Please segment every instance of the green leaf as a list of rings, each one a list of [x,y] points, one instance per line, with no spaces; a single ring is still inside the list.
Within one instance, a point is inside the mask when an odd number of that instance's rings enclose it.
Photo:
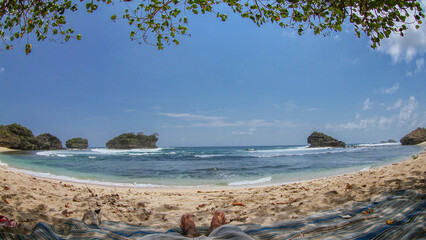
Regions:
[[[27,56],[30,52],[31,54],[32,49],[32,45],[27,43],[25,47],[25,52]]]

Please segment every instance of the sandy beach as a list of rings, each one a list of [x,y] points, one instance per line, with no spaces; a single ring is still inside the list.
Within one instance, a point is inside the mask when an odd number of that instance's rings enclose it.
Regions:
[[[426,160],[426,151],[417,156],[395,164],[359,172],[305,182],[265,187],[247,188],[178,189],[128,188],[121,188],[65,182],[57,180],[37,178],[0,167],[0,189],[1,193],[0,214],[16,221],[18,227],[14,228],[0,227],[0,231],[5,231],[19,233],[29,233],[37,222],[44,222],[53,224],[62,222],[68,218],[80,219],[87,210],[101,209],[103,219],[128,223],[138,225],[156,227],[163,229],[168,229],[179,226],[180,216],[186,213],[193,213],[197,225],[209,225],[212,213],[217,209],[222,210],[231,224],[253,223],[267,225],[274,222],[306,216],[311,213],[335,208],[356,201],[365,201],[373,197],[393,189],[413,189],[425,192]],[[5,148],[0,148],[2,152],[9,150]],[[421,144],[426,147],[425,143]]]

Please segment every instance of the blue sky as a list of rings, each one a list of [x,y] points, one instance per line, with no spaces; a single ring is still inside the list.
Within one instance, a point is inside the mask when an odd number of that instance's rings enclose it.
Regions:
[[[181,37],[179,46],[169,45],[162,52],[147,44],[138,44],[129,40],[130,27],[124,22],[113,23],[108,17],[119,11],[112,6],[102,6],[92,15],[82,11],[68,16],[68,24],[84,36],[81,41],[73,40],[64,44],[57,42],[33,42],[33,52],[27,57],[23,51],[24,42],[16,44],[14,51],[0,51],[0,124],[19,123],[31,129],[35,135],[48,132],[60,138],[64,144],[68,138],[79,137],[88,138],[90,147],[102,147],[111,138],[125,132],[159,133],[159,146],[273,145],[306,144],[306,139],[312,131],[321,131],[348,143],[372,143],[390,139],[398,140],[413,129],[426,126],[426,72],[425,67],[426,43],[426,27],[424,23],[420,30],[410,29],[405,38],[393,36],[382,43],[380,49],[372,50],[367,37],[358,39],[348,24],[341,32],[325,37],[309,34],[299,36],[291,30],[285,30],[269,24],[259,28],[248,20],[232,16],[224,23],[212,16],[189,16],[190,37]]]

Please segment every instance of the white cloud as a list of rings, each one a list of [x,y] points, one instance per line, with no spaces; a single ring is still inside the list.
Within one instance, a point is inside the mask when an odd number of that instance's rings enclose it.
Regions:
[[[250,135],[254,134],[254,133],[256,130],[256,128],[251,128],[247,131],[238,131],[240,132],[234,131],[233,130],[232,135]]]
[[[396,92],[399,88],[399,82],[398,82],[396,83],[392,86],[392,87],[384,89],[381,89],[379,92],[383,94],[391,94]]]
[[[306,108],[305,111],[307,112],[311,112],[318,111],[321,109],[317,108],[313,107],[314,108]]]
[[[365,99],[365,100],[363,104],[363,110],[367,110],[370,109],[372,104],[369,98]]]
[[[362,116],[358,113],[356,113],[356,119],[360,119],[361,117]]]
[[[392,110],[395,112],[387,115],[389,116],[375,116],[364,118],[358,113],[356,115],[354,121],[350,121],[346,123],[336,124],[327,123],[326,128],[336,130],[368,130],[377,128],[382,129],[388,129],[391,127],[395,127],[397,126],[407,128],[414,128],[420,126],[424,126],[426,119],[426,112],[423,114],[416,111],[418,108],[418,102],[414,96],[412,96],[407,100],[398,99],[392,106],[387,107],[388,112]]]
[[[224,117],[220,116],[211,116],[194,114],[182,113],[157,113],[160,115],[166,116],[172,118],[178,118],[190,122],[186,127],[249,127],[253,128],[258,127],[266,127],[270,126],[283,127],[293,127],[297,126],[297,125],[289,121],[275,120],[271,121],[267,121],[263,119],[245,120],[230,121],[226,121]],[[184,127],[181,125],[176,125],[176,127]],[[169,128],[174,126],[168,125]]]
[[[262,119],[257,119],[255,120],[241,121],[227,122],[223,120],[206,121],[206,122],[199,123],[195,123],[190,125],[192,127],[240,127],[244,126],[255,127],[261,127],[270,126],[273,124],[270,122],[268,122]]]
[[[382,116],[382,118],[381,116],[378,122],[378,127],[382,129],[386,129],[387,128],[392,124],[393,124],[395,120],[394,117],[386,117]]]
[[[330,129],[339,130],[348,130],[361,129],[365,129],[370,128],[375,126],[377,120],[373,118],[369,118],[371,119],[359,119],[359,120],[355,122],[351,122],[340,124],[328,124],[327,123],[326,128]]]
[[[0,67],[0,73],[2,73],[6,70],[5,69],[4,67]]]
[[[390,106],[386,109],[388,110],[392,110],[400,108],[402,105],[402,99],[400,99],[396,101],[393,106]]]
[[[416,67],[415,71],[416,73],[421,72],[424,66],[424,59],[423,57],[416,60]]]
[[[387,107],[387,111],[394,110],[399,110],[398,116],[397,117],[399,121],[400,124],[405,124],[409,122],[415,123],[416,121],[417,114],[415,112],[418,106],[418,103],[414,96],[410,96],[408,100],[407,101],[403,101],[402,99],[397,100],[392,106]]]
[[[419,29],[415,29],[415,24],[408,25],[408,29],[403,37],[396,33],[392,33],[389,38],[383,39],[381,45],[378,49],[379,51],[390,55],[394,63],[404,60],[408,63],[412,61],[417,55],[421,55],[426,52],[426,25],[424,20]]]
[[[415,111],[418,105],[418,104],[414,96],[411,96],[407,102],[403,105],[402,104],[400,108],[399,119],[400,123],[405,123],[408,121],[413,120],[414,111]]]
[[[384,117],[386,116],[367,118],[363,119],[357,114],[355,121],[339,124],[330,124],[330,123],[326,125],[326,128],[336,130],[362,130],[378,128],[382,129],[386,129],[390,127],[395,121],[395,117],[391,116],[392,117]]]
[[[285,108],[288,110],[292,110],[296,108],[298,106],[293,102],[295,101],[289,101],[285,103]]]
[[[188,120],[201,120],[216,121],[220,121],[224,118],[220,116],[208,116],[195,114],[179,113],[158,113],[158,114],[173,118],[178,118]]]
[[[275,109],[282,110],[291,111],[297,108],[298,107],[296,103],[292,100],[286,102],[285,103],[280,105],[281,104],[275,104],[273,105]]]
[[[296,31],[289,29],[284,31],[282,32],[284,33],[282,33],[284,37],[293,38],[295,38],[299,35],[295,33],[297,32]]]
[[[417,74],[423,71],[424,67],[424,59],[423,57],[416,59],[415,65],[416,65],[414,70],[408,70],[406,74],[406,76],[411,77],[415,74]]]

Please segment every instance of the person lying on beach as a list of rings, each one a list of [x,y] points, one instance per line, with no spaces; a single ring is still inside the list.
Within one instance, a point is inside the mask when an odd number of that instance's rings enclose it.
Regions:
[[[197,239],[222,239],[245,240],[251,240],[253,239],[236,226],[226,224],[225,214],[219,210],[216,210],[213,215],[209,229],[206,236],[199,234],[197,230],[193,219],[192,214],[186,214],[182,215],[181,220],[180,226],[182,230],[182,236],[176,233],[158,234],[147,235],[139,239],[147,239],[151,240],[156,239],[181,240],[190,238]]]

